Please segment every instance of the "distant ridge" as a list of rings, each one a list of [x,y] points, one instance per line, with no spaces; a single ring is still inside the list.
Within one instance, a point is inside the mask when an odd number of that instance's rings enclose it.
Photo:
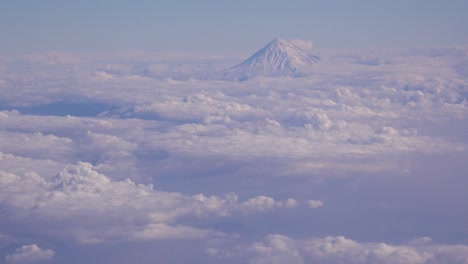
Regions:
[[[320,58],[282,39],[276,39],[273,40],[242,63],[224,71],[220,72],[220,79],[235,80],[243,81],[258,76],[267,76],[272,77],[289,76],[296,77],[305,75],[311,66],[319,62]]]

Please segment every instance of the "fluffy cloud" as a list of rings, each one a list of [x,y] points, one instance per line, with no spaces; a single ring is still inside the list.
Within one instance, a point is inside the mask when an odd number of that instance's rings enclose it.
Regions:
[[[273,198],[265,196],[259,196],[250,199],[244,202],[243,203],[243,210],[248,211],[263,211],[281,207],[292,208],[296,207],[298,203],[293,199],[289,199],[285,201],[281,202],[275,201]]]
[[[134,240],[190,238],[198,238],[220,234],[212,230],[199,228],[178,224],[179,220],[186,223],[186,219],[197,218],[209,220],[214,217],[227,217],[237,213],[248,213],[265,211],[283,207],[292,208],[297,206],[297,202],[291,198],[285,201],[275,201],[272,197],[260,196],[239,203],[237,195],[230,193],[223,197],[215,196],[206,196],[202,194],[188,196],[173,192],[165,192],[154,190],[152,185],[138,184],[130,180],[114,181],[105,175],[98,173],[90,163],[80,163],[76,165],[70,165],[53,177],[43,177],[33,172],[29,172],[19,175],[2,171],[0,179],[0,202],[8,213],[5,217],[18,221],[31,228],[38,224],[52,232],[56,228],[55,221],[59,221],[66,228],[58,232],[70,236],[82,243],[99,243],[111,240]]]
[[[128,245],[190,241],[205,242],[238,235],[245,242],[235,241],[252,262],[339,262],[345,256],[356,262],[361,258],[371,263],[387,258],[396,262],[412,261],[447,262],[465,250],[464,246],[436,245],[425,237],[403,245],[361,243],[341,237],[331,237],[303,240],[274,235],[258,243],[242,246],[260,236],[276,233],[326,236],[330,234],[361,235],[363,225],[380,240],[381,225],[400,238],[402,228],[417,237],[430,231],[438,237],[449,237],[458,243],[466,227],[462,220],[466,213],[459,201],[466,200],[464,173],[467,141],[465,132],[468,113],[466,70],[466,53],[441,49],[424,52],[390,51],[317,51],[323,59],[309,74],[300,78],[283,77],[277,78],[261,77],[242,82],[216,81],[196,78],[208,71],[223,69],[232,63],[219,58],[201,58],[142,53],[82,56],[77,61],[65,54],[50,54],[25,60],[0,59],[0,89],[0,225],[10,227],[2,231],[0,238],[2,245],[61,242],[103,246]],[[235,255],[240,252],[213,247],[208,250],[212,255]],[[347,227],[336,223],[337,216],[347,221]],[[306,50],[312,43],[295,40]],[[353,222],[357,211],[368,214]],[[442,223],[454,229],[439,229]]]
[[[39,261],[46,261],[54,259],[55,251],[48,249],[42,249],[34,243],[30,245],[25,245],[15,250],[15,252],[11,254],[6,256],[6,262],[13,264],[20,264],[35,263]]]
[[[322,238],[316,238],[305,240],[298,240],[282,235],[269,235],[261,242],[238,248],[231,252],[214,248],[208,248],[207,253],[212,256],[224,258],[248,256],[248,262],[257,264],[270,263],[295,263],[299,264],[306,263],[367,263],[371,264],[376,263],[400,263],[404,264],[409,263],[428,263],[466,263],[468,260],[468,246],[460,245],[445,245],[431,244],[426,237],[420,239],[423,243],[411,243],[407,245],[394,245],[383,243],[360,243],[355,241],[341,236],[335,237],[330,236]]]
[[[308,202],[307,200],[307,204],[309,208],[316,208],[324,206],[324,203],[322,201],[318,200],[309,200]]]

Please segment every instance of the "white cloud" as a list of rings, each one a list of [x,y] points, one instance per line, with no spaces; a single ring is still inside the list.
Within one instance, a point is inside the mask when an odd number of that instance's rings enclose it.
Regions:
[[[275,201],[273,198],[265,196],[258,196],[253,198],[249,199],[242,204],[242,210],[249,211],[264,211],[282,207],[289,208],[293,208],[297,206],[298,202],[293,199],[289,199],[283,202]]]
[[[223,234],[212,230],[203,230],[195,228],[188,226],[184,226],[180,225],[172,226],[165,224],[161,223],[149,224],[145,229],[135,233],[132,237],[132,239],[139,240],[144,240],[167,239],[197,239],[204,238],[208,236],[219,236]]]
[[[53,260],[55,253],[55,251],[48,249],[42,249],[34,243],[30,245],[25,245],[15,250],[15,252],[6,256],[6,262],[13,264],[20,264],[35,263],[39,261],[44,261]]]
[[[359,223],[369,221],[369,232],[374,234],[376,221],[384,212],[415,228],[409,231],[417,237],[424,227],[409,221],[400,214],[416,207],[414,219],[427,222],[427,228],[438,228],[440,215],[461,215],[459,203],[466,196],[459,186],[465,186],[463,177],[446,177],[448,170],[416,174],[418,168],[436,164],[453,172],[466,171],[464,165],[453,168],[435,158],[430,162],[424,162],[427,157],[452,157],[454,163],[466,155],[467,84],[463,69],[464,53],[439,50],[420,54],[401,51],[316,51],[329,58],[316,65],[309,76],[276,78],[262,77],[240,83],[196,79],[197,74],[231,65],[217,58],[190,58],[143,53],[81,56],[75,61],[59,54],[36,57],[27,64],[8,59],[0,67],[0,175],[0,225],[15,227],[1,232],[2,245],[31,243],[31,236],[49,244],[74,241],[91,245],[115,241],[121,243],[170,243],[170,239],[185,239],[203,242],[239,233],[248,242],[265,233],[301,232],[301,219],[324,219],[327,225],[321,234],[337,233],[328,213],[338,213],[354,232],[359,233],[362,226],[353,224],[351,212],[362,207],[373,216],[363,217]],[[370,262],[385,257],[397,261],[424,258],[426,253],[440,260],[465,252],[464,246],[437,245],[425,237],[403,245],[362,243],[339,237],[303,240],[275,236],[245,248],[243,255],[250,254],[256,262],[307,263],[318,258],[334,263],[341,258],[325,250],[329,248],[354,258],[353,251]],[[395,198],[387,189],[388,182],[402,184],[404,191]],[[225,252],[222,247],[210,247],[210,255],[234,256],[236,252]],[[464,226],[452,218],[443,220],[461,235]],[[436,189],[442,199],[418,197],[427,189]],[[432,205],[423,216],[417,214],[426,201]],[[397,237],[402,224],[392,222],[392,230]],[[451,231],[440,231],[442,236],[458,239]],[[341,207],[343,200],[357,206],[351,209]],[[298,45],[311,48],[311,43],[297,40]],[[324,206],[326,201],[327,210],[300,210]],[[379,199],[361,199],[370,193]],[[80,116],[66,116],[75,109]]]
[[[225,258],[247,258],[250,263],[346,263],[367,263],[371,264],[384,263],[402,264],[413,263],[415,264],[444,263],[462,264],[468,262],[468,246],[462,245],[445,245],[433,244],[426,238],[421,238],[425,243],[414,243],[399,245],[395,245],[383,243],[360,243],[355,241],[341,236],[335,237],[330,236],[322,238],[315,238],[304,240],[298,240],[282,235],[269,235],[261,242],[254,243],[243,247],[237,247],[231,251],[223,249],[211,248],[207,249],[208,254],[214,257]]]
[[[0,202],[12,219],[19,218],[24,225],[42,225],[44,230],[51,228],[50,232],[72,237],[80,243],[98,243],[119,240],[200,238],[221,233],[215,231],[178,224],[178,220],[196,218],[209,220],[218,217],[227,217],[240,212],[246,213],[261,212],[283,207],[288,208],[295,207],[297,203],[292,199],[284,201],[275,201],[272,197],[262,196],[255,197],[243,202],[238,202],[238,196],[232,193],[227,194],[223,197],[215,196],[206,196],[202,194],[188,196],[173,192],[165,192],[154,190],[152,185],[138,184],[128,179],[121,181],[115,181],[104,175],[97,172],[90,163],[80,163],[67,166],[53,178],[45,178],[33,172],[29,172],[21,175],[0,171]],[[55,222],[60,222],[64,230],[56,230]]]
[[[309,200],[308,202],[307,200],[307,204],[309,208],[316,208],[324,206],[324,203],[322,201],[318,200]]]

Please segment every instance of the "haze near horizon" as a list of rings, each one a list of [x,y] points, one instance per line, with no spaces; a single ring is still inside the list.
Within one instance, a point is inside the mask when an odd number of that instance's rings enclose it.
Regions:
[[[209,0],[197,1],[91,1],[87,0],[77,2],[53,0],[43,1],[3,1],[0,5],[0,35],[3,40],[0,50],[0,54],[24,54],[50,51],[73,52],[100,52],[112,50],[141,50],[161,52],[207,52],[211,53],[234,52],[251,52],[273,38],[279,37],[289,39],[297,38],[314,41],[319,48],[394,48],[460,46],[466,46],[468,42],[467,15],[468,5],[467,1],[424,1],[420,0],[408,1],[373,1],[367,0],[355,2],[343,1],[310,1],[294,0],[287,3],[274,0],[223,2]]]

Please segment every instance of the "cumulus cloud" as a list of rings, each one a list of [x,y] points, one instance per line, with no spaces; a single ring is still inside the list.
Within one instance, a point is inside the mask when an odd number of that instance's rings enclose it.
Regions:
[[[318,200],[309,200],[308,202],[307,200],[307,204],[309,208],[316,208],[324,206],[324,203],[322,201]]]
[[[15,250],[15,252],[6,256],[6,262],[13,264],[20,264],[35,263],[40,261],[44,261],[53,260],[55,253],[55,251],[48,249],[42,249],[34,243],[30,245],[25,245]]]
[[[219,234],[212,230],[199,228],[178,224],[178,220],[190,218],[208,219],[215,217],[227,217],[237,213],[249,213],[265,211],[283,207],[292,208],[298,204],[295,200],[277,201],[270,197],[260,196],[239,203],[237,195],[230,193],[223,197],[215,196],[206,196],[202,194],[188,196],[178,193],[157,191],[150,185],[138,184],[128,179],[121,181],[115,181],[96,171],[90,163],[79,163],[67,167],[52,178],[45,178],[33,172],[29,172],[19,175],[2,171],[0,173],[0,203],[9,213],[11,219],[20,218],[24,225],[41,223],[51,229],[56,228],[54,222],[58,221],[67,227],[59,232],[69,235],[79,242],[84,243],[101,243],[106,241],[125,240],[136,240],[190,238],[198,238]]]
[[[289,208],[293,208],[297,206],[298,202],[295,200],[290,198],[285,201],[275,201],[273,198],[265,196],[259,196],[249,199],[242,204],[243,206],[242,210],[247,211],[264,211],[282,207]]]
[[[322,238],[314,238],[306,240],[298,240],[282,235],[269,235],[261,242],[254,243],[250,245],[239,247],[230,252],[223,249],[210,248],[206,251],[210,256],[225,258],[241,258],[247,255],[247,259],[249,263],[295,263],[299,264],[306,263],[367,263],[371,264],[384,263],[399,263],[403,264],[410,263],[458,263],[462,264],[468,262],[468,246],[462,245],[447,245],[433,244],[425,238],[420,239],[426,242],[422,244],[414,243],[395,245],[383,243],[361,243],[341,236],[335,237],[330,236]]]
[[[320,109],[307,109],[303,110],[299,110],[294,113],[291,119],[293,125],[308,127],[322,131],[327,130],[332,126],[332,122],[324,111]]]

